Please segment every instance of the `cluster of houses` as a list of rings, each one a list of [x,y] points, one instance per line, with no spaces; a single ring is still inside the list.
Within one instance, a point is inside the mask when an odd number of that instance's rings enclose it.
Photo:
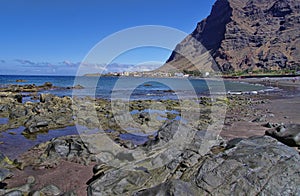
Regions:
[[[155,71],[149,72],[150,71],[144,72],[131,72],[126,71],[122,72],[110,72],[104,75],[109,76],[117,76],[134,77],[170,77],[187,78],[192,76],[192,75],[179,72],[170,73],[166,72],[153,72]],[[203,74],[204,77],[209,77],[210,73],[209,72],[205,72],[207,73]]]

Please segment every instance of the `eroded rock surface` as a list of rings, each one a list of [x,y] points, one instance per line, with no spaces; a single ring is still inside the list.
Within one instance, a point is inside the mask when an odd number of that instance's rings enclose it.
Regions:
[[[169,179],[165,182],[148,189],[139,190],[133,195],[165,195],[169,194],[190,195],[230,195],[234,194],[251,195],[296,195],[300,193],[299,184],[300,180],[299,173],[299,164],[300,157],[297,151],[287,146],[268,136],[256,137],[246,139],[242,139],[231,142],[230,146],[224,151],[217,154],[209,154],[199,159],[197,164],[187,169],[181,177],[173,179]]]
[[[249,1],[233,0],[217,0],[213,7],[209,16],[198,24],[195,30],[180,43],[177,46],[165,65],[159,69],[160,71],[181,70],[186,70],[191,71],[198,70],[202,71],[219,70],[224,72],[239,71],[267,70],[282,69],[287,68],[291,69],[299,67],[300,61],[299,48],[300,40],[298,35],[300,27],[300,0],[276,0],[272,1],[266,0],[253,0]],[[194,62],[189,62],[186,58],[194,58],[198,60]],[[210,56],[217,62],[212,64]],[[205,52],[209,50],[209,55]]]

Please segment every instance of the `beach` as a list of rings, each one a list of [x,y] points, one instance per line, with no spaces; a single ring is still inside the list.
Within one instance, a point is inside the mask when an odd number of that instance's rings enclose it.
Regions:
[[[248,138],[254,136],[264,136],[266,131],[282,124],[300,124],[300,118],[299,114],[300,104],[299,80],[295,80],[281,78],[270,82],[271,86],[276,87],[277,91],[267,91],[263,93],[253,94],[245,93],[241,95],[227,95],[225,99],[220,99],[216,102],[212,102],[207,96],[201,97],[199,102],[192,99],[186,99],[184,107],[179,100],[133,100],[127,103],[131,115],[136,125],[130,124],[130,120],[120,126],[114,116],[121,115],[122,111],[111,112],[113,104],[104,99],[59,97],[48,94],[39,96],[39,102],[19,103],[15,94],[2,94],[1,105],[7,104],[7,110],[2,109],[2,119],[9,116],[9,122],[2,124],[0,129],[4,132],[9,129],[25,126],[22,135],[37,136],[44,131],[51,133],[51,129],[56,129],[80,125],[79,134],[98,134],[107,136],[110,142],[131,150],[137,150],[150,147],[158,135],[155,130],[168,130],[169,122],[182,123],[181,115],[188,114],[183,125],[200,131],[207,129],[212,122],[210,118],[210,112],[213,107],[217,108],[226,107],[226,112],[222,129],[218,132],[222,139],[216,139],[215,147],[220,145],[220,141],[227,141],[239,138]],[[26,192],[42,191],[49,185],[54,185],[62,193],[85,195],[91,178],[97,176],[93,170],[99,161],[94,153],[91,157],[84,144],[92,141],[89,137],[80,144],[78,137],[68,136],[75,134],[71,131],[66,133],[66,136],[56,139],[53,133],[54,139],[43,141],[25,152],[12,154],[17,159],[10,167],[13,175],[2,182],[6,185],[2,190],[12,190],[22,186],[27,186]],[[237,81],[265,85],[265,79],[245,79]],[[128,137],[128,133],[134,134],[138,128],[146,131],[145,135]],[[34,176],[35,182],[28,183],[28,176]],[[197,119],[193,116],[197,111],[201,114]],[[29,111],[33,113],[23,115],[23,111]],[[74,147],[63,148],[63,146],[73,145],[75,143]],[[74,119],[74,111],[79,115]],[[14,115],[17,121],[11,120]],[[123,104],[122,100],[115,104]],[[15,137],[12,130],[10,136]],[[161,140],[168,141],[165,137]],[[13,106],[13,110],[8,109]],[[52,119],[50,123],[47,119]],[[28,119],[30,115],[32,120]],[[21,123],[23,119],[25,124]],[[196,110],[198,106],[200,110]]]
[[[234,80],[240,82],[244,82],[269,86],[280,89],[275,93],[268,93],[257,96],[253,96],[250,98],[265,102],[263,104],[253,105],[247,106],[250,107],[243,112],[247,117],[235,123],[234,123],[233,127],[225,127],[222,133],[224,137],[233,137],[237,136],[242,137],[246,137],[254,135],[263,135],[267,128],[260,125],[267,122],[274,123],[281,123],[286,124],[290,123],[299,124],[300,122],[300,117],[299,113],[300,105],[299,106],[300,100],[300,81],[292,78],[286,78],[258,78],[244,79]],[[238,118],[241,114],[239,109],[235,114],[228,114],[229,116]],[[250,122],[260,117],[263,118],[261,122]]]

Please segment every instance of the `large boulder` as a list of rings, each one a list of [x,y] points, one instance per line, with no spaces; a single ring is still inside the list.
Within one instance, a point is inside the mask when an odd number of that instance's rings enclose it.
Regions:
[[[190,179],[194,181],[199,189],[199,194],[226,195],[298,195],[300,192],[300,177],[299,175],[300,167],[299,163],[300,159],[299,153],[295,150],[287,146],[268,136],[264,136],[262,137],[254,137],[241,140],[234,145],[231,145],[233,148],[227,150],[223,153],[210,157],[206,157],[199,167],[195,172],[194,179]]]

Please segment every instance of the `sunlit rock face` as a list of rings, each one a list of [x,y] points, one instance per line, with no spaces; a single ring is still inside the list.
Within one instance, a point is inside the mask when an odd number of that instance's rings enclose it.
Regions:
[[[272,70],[300,68],[300,40],[299,36],[300,22],[300,0],[278,0],[274,1],[264,0],[249,0],[245,1],[237,0],[217,0],[213,7],[209,16],[205,19],[198,23],[196,29],[180,43],[177,46],[165,65],[159,71],[169,71],[175,68],[181,70],[186,70],[207,69],[207,67],[223,72],[234,71]],[[192,51],[195,58],[199,60],[196,64],[186,59],[184,54],[178,54],[184,49],[182,48],[193,47],[188,51]],[[212,60],[207,57],[206,51],[208,51],[216,63],[207,63]],[[200,44],[194,44],[193,39],[196,39]]]

